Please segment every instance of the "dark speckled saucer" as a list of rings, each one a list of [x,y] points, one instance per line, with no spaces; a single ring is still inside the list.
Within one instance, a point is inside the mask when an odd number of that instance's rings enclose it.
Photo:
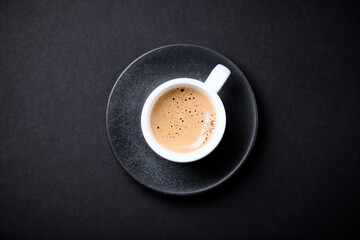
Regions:
[[[116,82],[109,97],[106,115],[106,120],[109,142],[116,157],[125,170],[137,181],[147,187],[163,193],[178,195],[186,195],[198,193],[211,189],[223,182],[235,173],[243,163],[251,151],[256,136],[258,120],[256,102],[251,88],[247,80],[239,68],[229,60],[217,52],[200,46],[190,45],[170,45],[155,49],[141,56],[128,66],[120,76]],[[220,144],[210,155],[196,162],[182,164],[168,161],[158,156],[146,143],[141,131],[140,118],[143,105],[149,94],[158,86],[166,81],[176,78],[184,77],[193,78],[204,82],[212,69],[218,64],[223,64],[231,70],[231,75],[218,94],[222,100],[226,109],[227,123],[224,136]]]

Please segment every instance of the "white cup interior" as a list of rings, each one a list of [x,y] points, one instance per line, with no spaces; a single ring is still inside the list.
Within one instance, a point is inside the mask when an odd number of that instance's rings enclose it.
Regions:
[[[222,139],[225,130],[226,122],[226,116],[224,106],[221,100],[216,92],[206,84],[198,80],[187,78],[180,78],[168,81],[162,84],[151,93],[147,99],[144,105],[141,116],[141,126],[144,137],[146,141],[152,150],[162,157],[173,162],[184,163],[196,161],[204,157],[213,151]],[[202,147],[192,152],[184,153],[173,152],[167,149],[158,143],[151,130],[150,119],[152,109],[159,97],[168,91],[177,87],[192,87],[204,93],[211,101],[215,109],[217,117],[215,132],[206,144]]]

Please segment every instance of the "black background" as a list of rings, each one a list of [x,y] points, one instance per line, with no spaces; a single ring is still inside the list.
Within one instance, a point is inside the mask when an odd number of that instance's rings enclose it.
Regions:
[[[359,4],[354,2],[334,1],[145,1],[26,1],[0,1],[0,239],[185,239],[228,239],[285,238],[289,239],[359,237],[360,195],[359,105],[360,101],[360,57]],[[242,69],[253,88],[259,108],[259,132],[253,151],[247,162],[232,179],[211,192],[191,197],[178,197],[163,195],[144,188],[125,173],[112,154],[106,136],[105,113],[108,97],[115,80],[130,62],[150,49],[173,43],[199,44],[222,53]]]

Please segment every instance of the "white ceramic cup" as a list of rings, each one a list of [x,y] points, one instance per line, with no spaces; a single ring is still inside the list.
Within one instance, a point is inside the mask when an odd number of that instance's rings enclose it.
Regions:
[[[143,107],[141,117],[141,127],[145,140],[153,151],[162,157],[173,162],[184,163],[196,161],[204,157],[213,151],[222,139],[225,130],[226,122],[226,115],[224,106],[220,98],[217,93],[226,81],[231,73],[229,69],[219,63],[212,71],[205,82],[189,78],[179,78],[167,81],[156,88],[148,97]],[[210,99],[215,109],[217,115],[215,131],[207,143],[202,147],[192,152],[182,153],[171,151],[159,144],[153,134],[150,123],[150,118],[152,109],[157,100],[165,93],[170,90],[179,87],[191,87],[201,91],[203,93]]]

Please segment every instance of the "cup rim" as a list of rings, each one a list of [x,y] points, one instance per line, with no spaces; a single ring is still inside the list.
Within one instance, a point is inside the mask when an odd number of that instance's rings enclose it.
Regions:
[[[167,81],[155,88],[147,98],[143,107],[141,115],[141,127],[144,138],[151,149],[160,156],[170,161],[181,163],[193,162],[202,159],[214,150],[220,142],[225,131],[226,123],[226,115],[224,106],[220,98],[216,92],[207,86],[205,82],[190,78],[178,78]],[[214,106],[217,116],[216,130],[207,143],[201,148],[189,153],[181,153],[170,151],[158,143],[151,130],[150,119],[151,111],[155,103],[162,94],[169,90],[179,86],[191,86],[203,92],[211,101]]]

